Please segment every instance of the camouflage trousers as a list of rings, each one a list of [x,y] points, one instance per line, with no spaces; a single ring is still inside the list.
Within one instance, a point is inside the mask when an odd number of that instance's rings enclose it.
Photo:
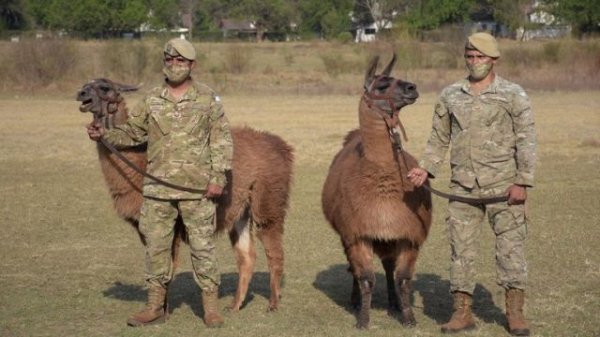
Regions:
[[[527,281],[527,266],[524,249],[524,244],[527,234],[527,222],[525,212],[525,205],[509,205],[505,202],[483,205],[472,205],[455,201],[450,201],[448,209],[448,216],[446,220],[448,228],[448,235],[451,247],[450,290],[464,292],[472,294],[475,288],[475,261],[482,224],[487,214],[487,219],[495,235],[495,252],[497,283],[505,289],[512,288],[524,289]],[[477,198],[504,195],[509,185],[502,184],[497,186],[482,188],[476,187],[471,190],[466,189],[461,186],[452,186],[453,194]]]
[[[146,279],[148,286],[159,286],[166,287],[171,280],[173,275],[171,249],[174,236],[174,229],[175,221],[178,215],[182,217],[188,237],[191,254],[191,259],[196,282],[203,291],[214,291],[220,283],[220,276],[215,252],[214,235],[216,226],[215,219],[216,205],[208,199],[192,200],[159,200],[146,197],[142,206],[139,229],[146,242]]]

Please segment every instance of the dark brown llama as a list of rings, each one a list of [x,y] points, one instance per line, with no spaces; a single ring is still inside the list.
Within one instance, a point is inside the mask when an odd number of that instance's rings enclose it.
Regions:
[[[255,235],[261,241],[264,247],[270,274],[270,287],[271,291],[268,310],[273,311],[278,310],[281,294],[281,281],[283,273],[283,225],[288,206],[293,164],[293,148],[279,137],[270,133],[257,131],[247,127],[233,127],[232,135],[234,145],[232,170],[227,173],[228,182],[223,195],[218,201],[217,210],[217,233],[227,232],[236,255],[239,277],[236,294],[229,308],[237,312],[243,304],[253,272],[256,260]],[[137,229],[143,244],[144,240],[138,229],[138,223],[142,201],[142,176],[120,160],[99,142],[97,148],[102,171],[118,214]],[[120,92],[137,90],[137,88],[116,83],[106,79],[95,79],[85,84],[77,94],[77,100],[81,102],[80,111],[94,113],[94,122],[102,123],[107,129],[123,122],[127,119],[128,109]],[[146,146],[119,150],[128,159],[142,169],[146,167]],[[181,241],[186,241],[184,225],[178,218],[172,252],[174,269],[177,263],[178,252]]]
[[[415,271],[415,264],[420,248],[427,236],[431,223],[432,209],[430,193],[421,188],[415,190],[406,177],[409,169],[417,165],[416,160],[406,152],[398,151],[401,145],[398,131],[401,127],[398,116],[400,108],[413,103],[419,97],[415,85],[389,76],[396,60],[395,55],[381,75],[375,75],[379,58],[375,57],[371,62],[365,77],[365,92],[359,103],[359,129],[351,132],[346,136],[343,147],[334,158],[322,191],[322,206],[326,218],[340,237],[353,279],[351,302],[358,311],[357,328],[368,328],[372,294],[375,283],[373,259],[375,253],[381,260],[385,271],[388,292],[389,314],[393,308],[402,310],[400,320],[403,325],[416,325],[410,302],[410,283]]]

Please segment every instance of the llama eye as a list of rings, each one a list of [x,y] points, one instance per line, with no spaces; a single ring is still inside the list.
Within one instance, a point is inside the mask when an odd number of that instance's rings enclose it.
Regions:
[[[385,91],[390,85],[391,84],[387,81],[383,81],[385,82],[380,82],[376,85],[376,89],[380,91]]]

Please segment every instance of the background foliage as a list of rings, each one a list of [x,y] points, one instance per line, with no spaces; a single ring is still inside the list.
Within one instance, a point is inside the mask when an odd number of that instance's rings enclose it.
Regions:
[[[331,0],[205,0],[82,0],[78,1],[64,0],[0,0],[0,30],[17,30],[36,29],[67,32],[85,37],[104,38],[139,29],[143,23],[145,29],[159,30],[190,26],[196,33],[218,31],[220,19],[227,18],[255,21],[260,34],[266,30],[283,33],[298,27],[304,36],[311,34],[323,38],[335,38],[342,32],[351,30],[351,16],[356,23],[367,24],[372,22],[393,21],[406,24],[415,31],[436,29],[449,24],[461,24],[478,21],[495,21],[513,30],[526,24],[526,13],[531,10],[532,0]],[[559,24],[570,24],[578,37],[600,32],[600,0],[542,0],[539,8],[555,15]]]
[[[221,93],[286,94],[358,94],[361,87],[354,85],[362,80],[363,69],[372,55],[381,54],[383,58],[396,51],[398,58],[398,71],[425,91],[436,91],[465,75],[463,54],[464,36],[446,29],[438,42],[423,42],[418,39],[389,37],[376,42],[363,44],[318,41],[279,43],[194,43],[198,52],[198,70],[194,76],[208,83]],[[93,78],[106,77],[122,82],[151,86],[162,81],[162,48],[169,36],[163,38],[132,40],[117,39],[84,41],[68,39],[23,39],[18,43],[0,41],[0,79],[0,91],[2,95],[21,94],[72,95],[75,89],[84,82]],[[522,84],[526,89],[555,91],[588,89],[593,90],[600,88],[600,40],[591,39],[581,40],[570,39],[521,42],[500,38],[502,56],[499,62],[499,71],[505,77]]]

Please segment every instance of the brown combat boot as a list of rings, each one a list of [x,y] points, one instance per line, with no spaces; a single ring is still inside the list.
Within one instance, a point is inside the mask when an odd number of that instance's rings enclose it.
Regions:
[[[223,326],[224,321],[219,313],[218,304],[218,290],[216,289],[212,291],[202,291],[202,303],[204,311],[204,315],[203,320],[205,324],[208,328],[217,328]]]
[[[526,321],[523,314],[524,298],[524,291],[520,289],[511,288],[506,291],[506,315],[508,323],[508,329],[510,334],[516,336],[529,336],[530,332]]]
[[[160,286],[151,286],[148,290],[148,299],[144,310],[136,313],[127,320],[127,325],[134,327],[138,327],[147,325],[164,323],[168,316],[168,309],[166,295],[167,289]]]
[[[449,322],[441,326],[441,333],[455,333],[461,331],[471,330],[475,328],[475,324],[473,318],[471,309],[472,301],[472,296],[467,293],[457,291],[453,293],[454,303],[454,312]]]

